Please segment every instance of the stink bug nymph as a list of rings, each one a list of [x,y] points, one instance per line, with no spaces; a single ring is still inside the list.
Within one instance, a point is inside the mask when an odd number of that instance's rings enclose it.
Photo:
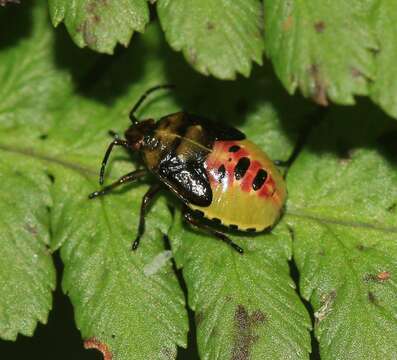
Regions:
[[[260,232],[272,227],[280,216],[286,197],[286,186],[283,178],[274,164],[260,148],[247,139],[243,133],[233,127],[210,121],[202,117],[181,111],[163,117],[157,121],[150,119],[138,121],[134,114],[146,97],[155,90],[173,87],[169,85],[162,85],[151,88],[143,94],[132,109],[129,116],[132,124],[125,132],[125,140],[115,135],[105,154],[100,172],[99,182],[102,186],[106,163],[114,146],[122,146],[130,151],[139,153],[145,168],[136,170],[125,175],[110,185],[89,195],[90,199],[106,194],[119,185],[139,179],[150,173],[158,180],[149,189],[142,199],[137,237],[132,244],[132,249],[136,251],[145,226],[145,215],[149,205],[157,193],[163,189],[169,190],[184,204],[183,209],[184,218],[188,223],[205,230],[233,247],[238,253],[243,253],[243,249],[232,241],[221,230],[211,225],[220,225],[235,230],[251,232]]]

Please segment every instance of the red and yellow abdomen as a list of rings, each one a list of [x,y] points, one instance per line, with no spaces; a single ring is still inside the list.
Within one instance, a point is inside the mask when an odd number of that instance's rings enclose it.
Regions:
[[[245,231],[262,231],[272,226],[279,217],[286,199],[286,186],[283,178],[274,164],[260,148],[248,140],[240,141],[215,141],[212,151],[208,156],[204,164],[212,191],[212,203],[206,207],[202,207],[189,204],[192,209],[202,211],[205,217],[230,227]]]

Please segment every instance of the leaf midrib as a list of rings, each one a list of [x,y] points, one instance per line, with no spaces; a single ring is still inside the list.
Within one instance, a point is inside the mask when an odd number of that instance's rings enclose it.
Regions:
[[[63,159],[56,156],[52,156],[41,153],[37,151],[32,148],[21,148],[13,146],[0,144],[0,149],[7,152],[22,155],[39,160],[57,164],[64,167],[75,171],[79,173],[85,177],[85,178],[89,179],[94,176],[98,176],[98,172],[92,168]]]

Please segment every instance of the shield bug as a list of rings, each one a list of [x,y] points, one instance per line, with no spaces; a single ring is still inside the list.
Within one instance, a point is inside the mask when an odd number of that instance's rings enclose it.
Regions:
[[[138,152],[145,168],[136,170],[123,176],[112,184],[90,194],[90,199],[106,194],[118,186],[141,178],[150,173],[158,180],[152,185],[142,199],[138,232],[137,236],[132,245],[132,249],[136,251],[145,226],[145,216],[149,205],[157,193],[163,189],[169,190],[184,204],[183,209],[184,218],[188,223],[205,230],[233,247],[238,253],[243,253],[243,249],[234,242],[213,224],[236,230],[250,232],[260,232],[272,227],[280,216],[286,197],[286,185],[276,166],[260,148],[246,138],[242,132],[228,125],[212,122],[205,118],[182,111],[167,115],[157,121],[150,119],[139,121],[134,114],[138,108],[149,94],[159,89],[173,87],[170,85],[161,85],[149,89],[139,99],[132,109],[129,116],[132,124],[125,132],[125,139],[120,138],[114,134],[115,138],[110,144],[105,154],[100,171],[99,182],[102,186],[106,163],[114,146],[121,146],[132,152]]]

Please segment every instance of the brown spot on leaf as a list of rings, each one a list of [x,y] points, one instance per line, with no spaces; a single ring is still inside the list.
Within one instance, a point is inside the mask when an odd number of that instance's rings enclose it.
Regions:
[[[325,22],[323,21],[317,21],[314,25],[315,31],[318,33],[322,33],[325,29],[326,25],[325,27]]]
[[[215,24],[213,22],[209,21],[207,23],[207,28],[210,32],[211,31],[214,29],[215,29]]]
[[[31,234],[34,236],[37,236],[38,234],[38,232],[37,227],[28,223],[25,224],[25,229]]]
[[[195,49],[191,48],[189,48],[188,51],[188,59],[191,63],[192,65],[196,64],[197,60],[197,51]]]
[[[293,18],[290,14],[284,21],[282,24],[282,29],[286,32],[290,30],[293,24]]]
[[[165,347],[161,349],[161,352],[164,357],[171,360],[175,359],[176,355],[176,354],[175,350],[169,347]]]
[[[390,272],[386,271],[383,271],[377,274],[377,278],[378,280],[384,282],[382,281],[386,281],[389,280],[391,275],[390,276]]]
[[[366,250],[365,249],[364,245],[360,244],[359,244],[356,246],[357,250],[362,251]]]
[[[197,312],[195,315],[195,321],[197,326],[201,323],[204,317],[203,313],[201,312]]]
[[[382,282],[386,281],[390,279],[390,272],[386,271],[382,271],[377,274],[374,274],[368,273],[363,276],[363,281],[366,282]]]
[[[248,360],[250,356],[251,349],[253,345],[258,339],[258,335],[255,334],[255,329],[258,325],[262,324],[266,321],[266,317],[264,313],[260,310],[254,310],[250,316],[246,308],[242,305],[238,305],[235,312],[234,319],[234,343],[232,351],[232,355],[231,360]]]
[[[324,106],[328,106],[328,103],[326,91],[326,86],[325,82],[322,78],[319,70],[319,66],[315,64],[313,64],[309,69],[309,74],[312,78],[314,82],[314,90],[312,96],[313,100],[318,104]]]
[[[87,23],[89,22],[85,22],[83,28],[83,37],[86,44],[91,47],[95,47],[97,42],[97,38],[95,34],[93,33],[91,27],[90,29],[90,24]]]
[[[321,296],[321,305],[320,307],[314,314],[315,319],[317,323],[320,322],[325,319],[332,310],[332,305],[336,297],[336,292],[337,291],[333,290],[329,293],[325,294]]]
[[[356,68],[354,67],[351,68],[351,73],[353,77],[354,78],[358,78],[363,76],[362,72]]]
[[[107,345],[101,342],[95,338],[94,337],[88,339],[84,341],[84,348],[87,349],[96,349],[100,351],[101,352],[103,356],[103,360],[112,360],[112,354],[109,349]]]
[[[264,323],[266,319],[264,313],[259,310],[255,310],[251,315],[251,321],[254,323]]]
[[[368,292],[368,298],[369,302],[373,304],[377,304],[377,299],[373,292],[369,291]]]

